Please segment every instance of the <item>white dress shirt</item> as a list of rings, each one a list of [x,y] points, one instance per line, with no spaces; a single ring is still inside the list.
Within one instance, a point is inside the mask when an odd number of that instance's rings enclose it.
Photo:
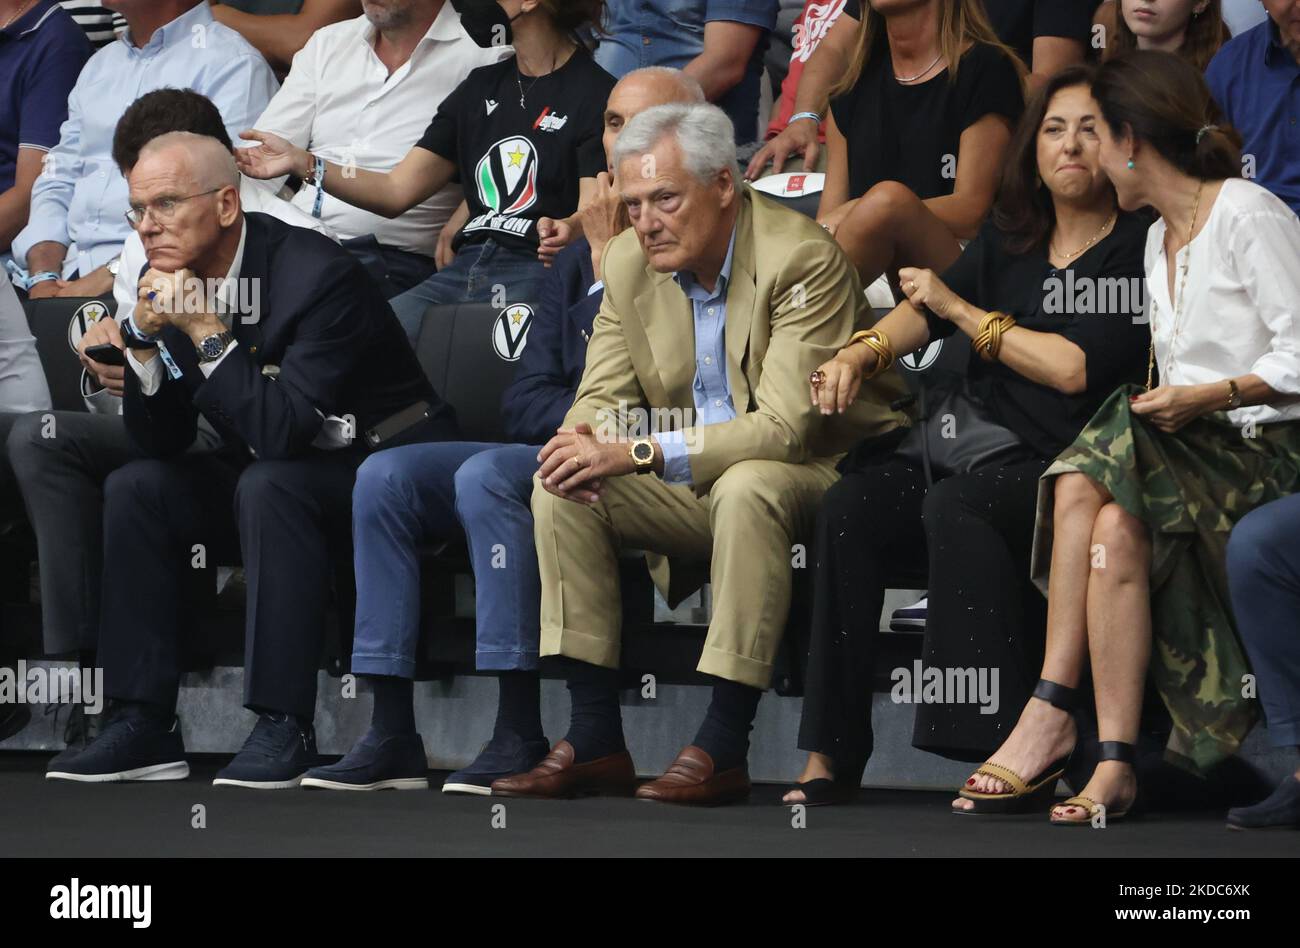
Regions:
[[[320,28],[294,57],[289,76],[255,124],[256,129],[274,133],[332,162],[380,172],[389,171],[401,161],[425,132],[441,101],[477,67],[494,63],[514,52],[510,47],[480,48],[467,36],[451,3],[446,2],[407,62],[390,75],[374,51],[376,31],[365,16]],[[440,231],[462,199],[461,186],[451,183],[423,203],[392,220],[355,207],[327,194],[322,197],[321,218],[343,240],[373,234],[381,244],[433,257]],[[292,200],[304,212],[311,213],[318,194],[314,187],[303,186]]]
[[[1177,313],[1170,297],[1164,241],[1166,226],[1162,217],[1149,230],[1145,254],[1145,272],[1156,358],[1162,382],[1179,385],[1206,384],[1253,373],[1282,395],[1300,395],[1300,220],[1284,202],[1262,187],[1242,178],[1225,181],[1204,225],[1188,247],[1178,251],[1174,287],[1179,291],[1183,266],[1189,267],[1181,293],[1181,312]],[[1300,419],[1300,401],[1288,404],[1241,407],[1228,414],[1234,424]]]

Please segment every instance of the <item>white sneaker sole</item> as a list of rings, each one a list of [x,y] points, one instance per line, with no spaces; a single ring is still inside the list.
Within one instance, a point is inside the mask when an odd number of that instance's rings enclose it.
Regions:
[[[460,783],[444,783],[442,789],[442,793],[491,796],[492,792],[490,786],[486,787],[480,785],[476,785]]]
[[[262,790],[292,789],[298,787],[303,778],[300,776],[288,781],[271,781],[265,782],[240,780],[229,778],[213,778],[212,786],[230,786]]]
[[[62,780],[91,783],[167,781],[172,780],[182,780],[188,778],[190,771],[187,761],[180,761],[155,765],[112,773],[96,774],[86,774],[54,771],[45,773],[46,779]]]
[[[399,790],[429,790],[428,778],[396,778],[378,781],[367,784],[355,784],[312,777],[303,777],[299,786],[306,788],[315,788],[331,790],[356,791]]]

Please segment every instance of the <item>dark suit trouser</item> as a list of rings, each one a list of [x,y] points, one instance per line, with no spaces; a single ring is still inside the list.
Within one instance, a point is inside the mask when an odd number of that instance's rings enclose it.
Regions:
[[[100,655],[108,697],[174,707],[180,682],[185,573],[194,567],[200,543],[209,565],[230,561],[241,552],[247,580],[245,639],[245,706],[258,711],[288,712],[310,720],[314,713],[317,671],[335,561],[346,559],[350,536],[351,493],[356,470],[365,455],[358,450],[314,453],[300,459],[244,462],[228,455],[190,455],[164,460],[135,460],[112,474],[106,483],[104,524],[106,547]]]
[[[95,649],[98,636],[103,548],[103,485],[109,474],[137,456],[120,416],[66,411],[6,416],[0,431],[9,428],[5,442],[8,462],[19,485],[38,548],[44,646],[47,655]]]

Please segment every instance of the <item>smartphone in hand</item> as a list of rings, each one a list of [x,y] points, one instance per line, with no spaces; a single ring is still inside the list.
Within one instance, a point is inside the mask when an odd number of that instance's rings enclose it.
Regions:
[[[84,353],[86,357],[103,365],[120,366],[125,366],[125,358],[122,350],[111,344],[102,344],[86,348]]]

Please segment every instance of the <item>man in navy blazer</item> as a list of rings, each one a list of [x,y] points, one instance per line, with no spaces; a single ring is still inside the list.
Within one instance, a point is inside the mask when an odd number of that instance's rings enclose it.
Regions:
[[[87,748],[55,757],[46,776],[83,781],[182,779],[189,774],[175,709],[179,684],[186,577],[192,569],[241,554],[247,577],[245,704],[260,717],[243,749],[213,783],[268,789],[294,786],[316,759],[313,722],[317,668],[336,561],[348,551],[352,483],[370,449],[455,435],[454,416],[433,392],[382,293],[351,255],[321,235],[241,208],[235,163],[229,151],[211,137],[176,131],[147,144],[130,174],[131,221],[143,240],[150,266],[140,277],[140,300],[122,329],[127,348],[123,416],[139,457],[109,475],[104,488],[105,558],[99,657],[116,714]]]
[[[499,685],[498,713],[492,738],[475,761],[443,782],[443,792],[488,794],[493,780],[531,770],[550,750],[540,720],[538,664],[540,589],[530,503],[539,447],[554,435],[575,397],[585,364],[586,344],[604,292],[598,277],[604,244],[629,223],[608,175],[600,175],[597,200],[583,209],[585,237],[558,253],[538,301],[518,301],[504,307],[498,332],[507,333],[506,356],[521,349],[516,377],[502,399],[504,427],[513,444],[453,443],[413,445],[374,454],[359,470],[352,500],[358,599],[351,670],[370,678],[375,698],[371,729],[341,762],[309,771],[302,785],[338,789],[427,788],[424,744],[415,727],[411,700],[419,619],[419,552],[426,543],[465,533],[476,579],[477,669],[496,673]],[[606,106],[604,141],[607,157],[623,124],[638,112],[660,103],[704,101],[698,83],[676,70],[651,68],[629,73],[613,88]]]

